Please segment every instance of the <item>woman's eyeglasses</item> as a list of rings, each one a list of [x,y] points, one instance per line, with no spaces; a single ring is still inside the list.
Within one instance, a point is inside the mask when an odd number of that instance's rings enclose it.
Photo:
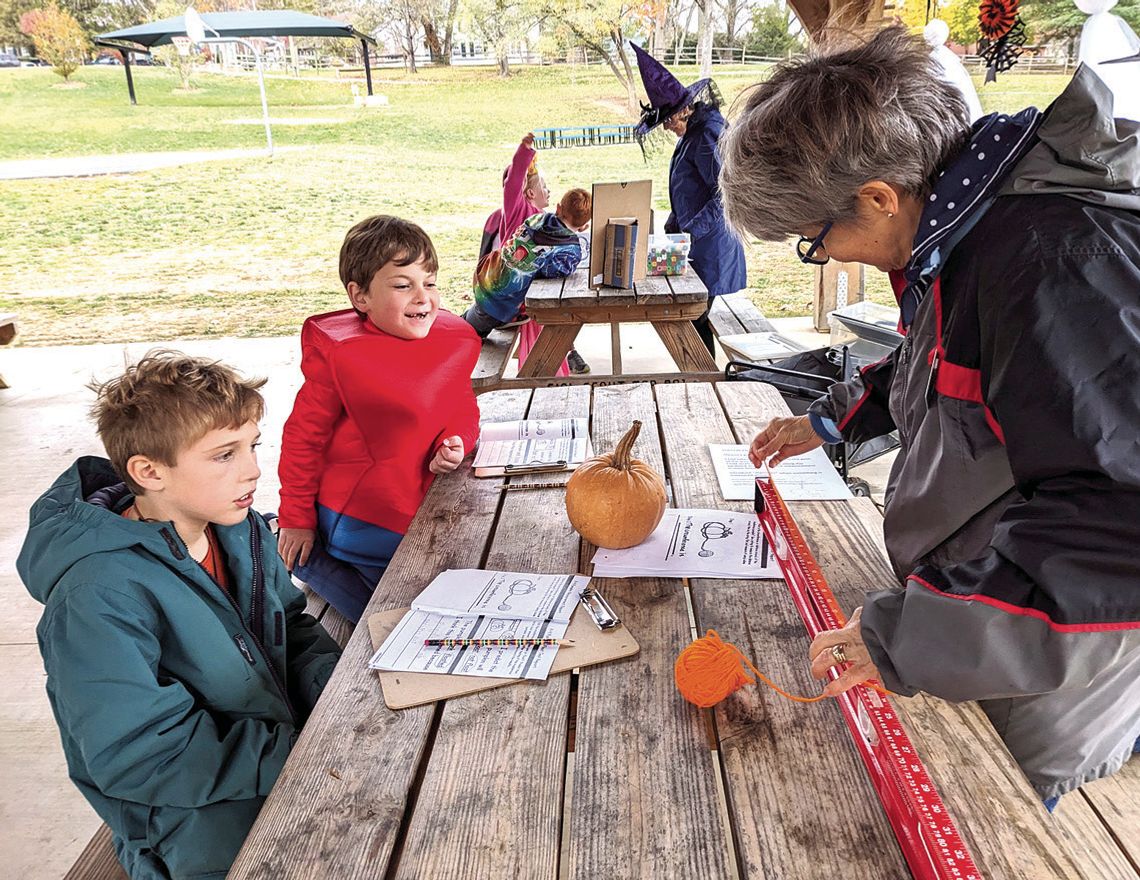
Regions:
[[[830,259],[826,251],[824,239],[832,227],[833,222],[827,222],[822,228],[820,232],[814,239],[801,236],[796,247],[797,253],[801,261],[806,264],[819,265],[826,265]]]

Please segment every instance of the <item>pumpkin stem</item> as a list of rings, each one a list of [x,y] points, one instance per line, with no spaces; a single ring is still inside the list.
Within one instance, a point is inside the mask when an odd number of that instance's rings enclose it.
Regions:
[[[640,420],[634,420],[631,427],[618,443],[613,454],[612,467],[621,470],[628,470],[631,463],[631,454],[632,448],[640,432],[642,424]]]

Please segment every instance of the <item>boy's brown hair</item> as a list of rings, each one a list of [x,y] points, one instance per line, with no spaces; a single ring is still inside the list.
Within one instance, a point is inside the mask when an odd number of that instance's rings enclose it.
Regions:
[[[106,382],[89,385],[98,395],[91,414],[112,465],[136,495],[144,491],[128,476],[127,463],[134,455],[142,455],[169,466],[175,465],[179,454],[213,429],[238,428],[250,421],[260,421],[265,403],[259,391],[267,379],[246,379],[221,362],[193,357],[171,350],[152,350],[118,376]]]
[[[390,261],[400,266],[407,266],[423,260],[431,272],[438,272],[438,257],[431,239],[423,229],[414,223],[389,215],[375,215],[358,223],[349,230],[342,245],[339,260],[339,275],[346,289],[351,281],[367,289],[377,271]]]
[[[592,204],[591,194],[582,188],[574,188],[565,193],[559,203],[559,214],[561,218],[568,226],[576,228],[584,226],[591,218]]]

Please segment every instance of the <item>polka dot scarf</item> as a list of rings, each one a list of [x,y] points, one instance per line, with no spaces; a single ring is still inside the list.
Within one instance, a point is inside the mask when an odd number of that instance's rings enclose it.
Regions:
[[[902,325],[909,328],[920,303],[938,275],[954,247],[983,215],[993,201],[1012,168],[1036,141],[1036,132],[1043,115],[1034,108],[1028,108],[1016,114],[991,114],[980,119],[973,126],[969,142],[939,175],[925,205],[913,246],[911,259],[904,270],[907,285],[900,298]]]

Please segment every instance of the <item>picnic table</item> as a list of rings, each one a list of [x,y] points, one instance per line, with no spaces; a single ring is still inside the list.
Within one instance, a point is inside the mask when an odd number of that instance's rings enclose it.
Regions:
[[[386,708],[376,673],[365,668],[373,647],[362,620],[234,865],[230,878],[524,878],[538,880],[765,878],[904,878],[910,875],[834,701],[798,706],[759,686],[747,686],[711,711],[683,702],[673,684],[673,662],[693,637],[711,627],[743,650],[758,668],[795,693],[819,692],[806,667],[806,633],[782,581],[635,579],[594,581],[642,647],[636,657],[397,712]],[[1076,795],[1068,823],[1047,814],[978,707],[921,697],[894,700],[900,716],[986,879],[1135,877],[1130,863],[1092,809]],[[750,509],[750,504],[721,500],[706,444],[745,442],[785,405],[771,387],[749,382],[645,383],[501,390],[480,397],[484,420],[588,416],[596,449],[610,450],[636,417],[646,424],[634,452],[668,477],[674,506]],[[364,614],[406,607],[436,574],[447,568],[589,573],[592,551],[570,527],[564,513],[564,474],[475,480],[468,466],[436,480]],[[789,504],[842,606],[854,608],[864,594],[894,581],[882,551],[880,515],[869,499]],[[1135,800],[1120,794],[1101,803],[1102,812],[1135,810]],[[1118,837],[1135,847],[1136,831],[1121,824]]]
[[[651,322],[681,373],[716,373],[718,367],[690,322],[702,315],[708,307],[708,290],[693,271],[679,276],[650,276],[628,289],[606,288],[589,289],[587,269],[580,268],[566,278],[534,279],[525,298],[526,311],[544,329],[517,374],[521,379],[553,376],[572,347],[579,331],[584,323],[607,323],[611,325],[613,374],[621,375],[620,324],[634,322]]]

